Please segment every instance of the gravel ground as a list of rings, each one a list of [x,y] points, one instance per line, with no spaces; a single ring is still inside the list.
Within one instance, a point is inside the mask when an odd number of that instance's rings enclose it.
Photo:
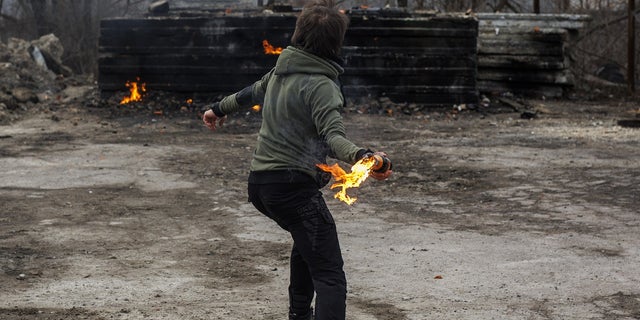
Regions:
[[[452,319],[640,319],[640,214],[640,130],[617,125],[619,119],[634,119],[639,106],[629,102],[528,101],[538,116],[525,121],[520,113],[494,110],[453,112],[443,110],[395,117],[349,113],[344,116],[350,138],[359,144],[387,152],[394,163],[395,174],[387,181],[367,181],[360,189],[351,191],[359,200],[351,207],[332,199],[333,190],[322,190],[337,222],[349,285],[348,320]],[[221,131],[212,134],[201,125],[197,115],[189,113],[163,114],[127,112],[127,107],[94,108],[68,105],[24,115],[0,128],[0,319],[286,319],[289,237],[246,202],[245,180],[257,130],[258,116],[233,117]]]

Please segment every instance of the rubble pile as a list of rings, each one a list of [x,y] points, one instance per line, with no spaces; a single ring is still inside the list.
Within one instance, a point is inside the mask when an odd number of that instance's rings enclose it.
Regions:
[[[9,39],[7,44],[0,42],[0,124],[11,122],[20,118],[21,114],[31,110],[36,110],[44,106],[49,106],[66,102],[83,97],[93,90],[91,86],[73,77],[71,70],[62,64],[61,59],[64,49],[56,35],[50,34],[32,41],[14,38]]]

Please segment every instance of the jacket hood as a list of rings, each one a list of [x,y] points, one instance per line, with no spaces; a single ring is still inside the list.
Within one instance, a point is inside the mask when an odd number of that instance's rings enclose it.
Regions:
[[[339,75],[343,73],[344,69],[337,63],[317,56],[292,46],[289,46],[283,50],[278,59],[275,68],[275,74],[280,75],[297,73],[312,74],[321,74],[326,76],[333,80],[337,79]]]

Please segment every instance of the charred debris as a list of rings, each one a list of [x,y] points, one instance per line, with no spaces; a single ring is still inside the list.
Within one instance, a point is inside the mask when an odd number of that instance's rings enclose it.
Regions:
[[[394,116],[420,114],[435,108],[444,109],[454,114],[466,110],[489,112],[499,106],[502,110],[520,112],[523,118],[534,118],[537,114],[527,102],[527,98],[563,98],[573,87],[575,81],[571,73],[570,43],[589,20],[588,16],[566,15],[480,14],[469,13],[445,14],[423,11],[410,12],[401,8],[359,8],[348,10],[351,20],[343,51],[346,73],[341,80],[348,102],[345,112]],[[61,46],[53,34],[31,42],[12,38],[7,45],[0,44],[0,67],[3,86],[0,92],[0,121],[10,121],[13,114],[39,103],[55,104],[78,100],[83,105],[114,108],[125,114],[142,110],[163,116],[200,113],[206,104],[243,87],[265,73],[276,61],[278,55],[266,53],[265,42],[276,48],[286,46],[292,34],[297,9],[287,5],[273,5],[270,10],[188,9],[170,9],[167,1],[157,1],[151,4],[148,16],[137,18],[115,18],[102,20],[100,26],[99,54],[97,83],[74,75],[60,62]],[[122,98],[130,94],[127,84],[134,81],[146,86],[142,102],[134,102],[122,107]],[[256,112],[249,112],[247,118],[259,117]]]

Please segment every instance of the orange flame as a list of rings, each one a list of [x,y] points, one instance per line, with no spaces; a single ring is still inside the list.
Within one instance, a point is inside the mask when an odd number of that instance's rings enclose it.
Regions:
[[[351,197],[346,194],[347,189],[350,188],[359,187],[367,178],[372,167],[376,164],[376,160],[372,157],[364,158],[355,163],[351,168],[351,173],[346,173],[337,163],[330,166],[325,164],[316,164],[317,167],[324,171],[331,173],[335,180],[335,181],[330,187],[331,189],[338,188],[342,188],[333,196],[336,198],[350,205],[354,203],[357,199],[356,197]]]
[[[147,91],[146,90],[146,83],[140,83],[140,86],[138,86],[138,82],[140,81],[140,77],[136,78],[137,81],[132,81],[134,82],[128,81],[126,82],[125,86],[129,88],[130,94],[128,97],[124,97],[121,101],[120,104],[126,104],[130,102],[137,101],[141,101],[142,99],[142,94]]]
[[[252,108],[253,111],[255,112],[259,112],[261,110],[261,106],[259,105],[254,105]]]
[[[262,45],[263,43],[264,52],[265,54],[278,55],[282,53],[283,48],[279,47],[275,47],[270,44],[267,40],[263,40]]]

